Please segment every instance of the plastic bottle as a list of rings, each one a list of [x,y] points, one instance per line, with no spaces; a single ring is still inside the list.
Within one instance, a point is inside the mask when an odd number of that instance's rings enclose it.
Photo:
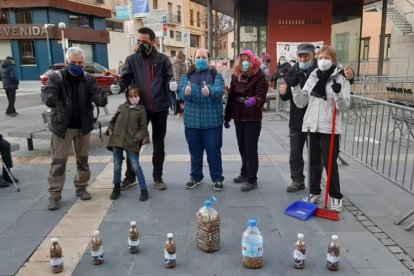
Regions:
[[[140,240],[139,237],[139,232],[135,221],[131,221],[130,223],[129,236],[128,242],[129,248],[129,252],[132,254],[137,254],[139,251]]]
[[[297,237],[298,239],[295,243],[295,248],[293,253],[294,263],[294,267],[298,269],[303,269],[305,268],[306,250],[306,245],[304,241],[303,242],[304,236],[302,233],[298,233]]]
[[[94,238],[93,236],[91,243],[91,251],[92,261],[94,265],[99,265],[103,263],[104,261],[104,254],[103,241],[99,235],[100,235],[100,232],[97,230],[96,229],[93,233]]]
[[[218,200],[214,197],[211,198],[213,199],[204,201],[204,206],[200,208],[196,214],[197,222],[196,244],[199,249],[205,252],[210,253],[214,252],[219,250],[220,246],[220,216],[218,212],[212,207]]]
[[[244,232],[242,238],[242,258],[243,266],[247,268],[257,269],[261,267],[263,263],[263,238],[261,233],[257,227],[257,223],[255,219],[249,219],[247,228]]]
[[[63,263],[62,253],[62,249],[59,244],[57,238],[52,238],[51,240],[52,244],[50,248],[50,259],[51,269],[53,273],[58,273],[62,272],[64,268]]]
[[[332,271],[337,271],[339,267],[339,266],[340,246],[338,240],[338,236],[336,235],[332,235],[332,239],[328,247],[327,260],[327,268]]]
[[[166,268],[175,268],[176,266],[176,245],[173,239],[173,235],[172,233],[168,233],[167,236],[167,240],[164,247],[164,263]]]

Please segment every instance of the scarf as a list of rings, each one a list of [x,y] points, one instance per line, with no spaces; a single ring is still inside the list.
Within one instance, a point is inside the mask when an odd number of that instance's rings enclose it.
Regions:
[[[331,68],[325,71],[321,71],[319,68],[316,73],[317,75],[318,80],[312,91],[312,94],[317,97],[324,98],[322,99],[326,100],[326,84],[331,75],[334,71],[336,67],[336,66],[333,65]]]

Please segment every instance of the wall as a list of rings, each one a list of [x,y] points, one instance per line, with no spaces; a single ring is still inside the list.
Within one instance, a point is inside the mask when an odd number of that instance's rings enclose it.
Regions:
[[[379,56],[380,33],[381,33],[381,12],[363,12],[363,18],[362,33],[361,38],[370,37],[369,52],[369,58],[378,58]],[[392,31],[392,27],[387,19],[386,28],[386,34],[390,34]],[[393,40],[394,32],[391,37],[391,43]]]
[[[130,39],[126,37],[125,33],[109,31],[110,37],[110,42],[108,45],[108,55],[109,69],[117,71],[118,67],[119,61],[123,61],[124,62],[127,56],[131,54],[130,45]]]

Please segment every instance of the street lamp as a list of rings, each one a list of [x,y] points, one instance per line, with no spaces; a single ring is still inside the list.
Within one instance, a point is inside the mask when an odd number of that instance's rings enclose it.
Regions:
[[[52,62],[51,59],[51,54],[49,38],[48,28],[50,27],[54,27],[56,25],[54,24],[44,24],[44,29],[46,33],[47,47],[48,53],[48,57],[49,65],[50,67]]]
[[[63,54],[63,57],[65,65],[66,65],[65,50],[66,50],[65,48],[65,44],[64,29],[66,29],[66,24],[64,22],[60,22],[59,24],[58,22],[58,27],[61,31],[61,38]]]

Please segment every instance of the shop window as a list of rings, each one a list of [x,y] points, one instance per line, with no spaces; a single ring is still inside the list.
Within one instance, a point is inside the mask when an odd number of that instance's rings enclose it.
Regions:
[[[197,47],[198,49],[200,42],[200,36],[195,35],[191,34],[190,35],[190,46],[193,47]]]
[[[182,33],[180,31],[176,31],[175,34],[175,40],[177,41],[181,41],[181,39]]]
[[[112,20],[106,19],[106,30],[110,31],[123,32],[123,22],[116,21]]]
[[[361,54],[360,56],[362,60],[367,60],[369,57],[369,51],[370,37],[364,37],[362,38],[361,39]]]
[[[90,16],[86,15],[69,14],[69,20],[70,26],[81,27],[92,28],[92,20]]]
[[[0,24],[8,24],[8,15],[7,11],[2,11],[0,8]]]
[[[21,10],[17,10],[16,13],[16,24],[29,24],[33,23],[32,18],[32,14],[30,10],[23,9]]]
[[[36,65],[36,54],[33,40],[19,40],[19,47],[21,55],[21,64],[24,65]]]

